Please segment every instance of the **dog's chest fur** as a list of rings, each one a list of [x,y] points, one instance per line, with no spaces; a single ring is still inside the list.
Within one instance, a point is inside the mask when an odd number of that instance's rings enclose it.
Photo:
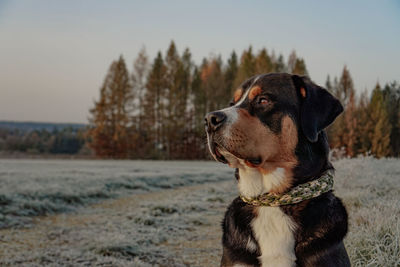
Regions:
[[[296,258],[294,249],[295,241],[293,232],[295,229],[295,225],[291,218],[284,213],[279,207],[260,207],[256,208],[257,216],[252,220],[251,225],[254,236],[258,243],[260,249],[261,255],[259,259],[261,266],[294,266]]]
[[[278,207],[259,207],[255,209],[255,216],[251,222],[251,226],[254,237],[257,241],[260,249],[261,255],[259,259],[261,266],[294,266],[296,259],[294,248],[295,244],[294,231],[296,226],[292,219],[287,215]],[[284,178],[283,174],[283,170],[278,168],[275,172],[267,175],[255,175],[244,169],[240,170],[239,189],[242,195],[249,196],[255,196],[267,192],[274,183],[279,183],[279,180]]]

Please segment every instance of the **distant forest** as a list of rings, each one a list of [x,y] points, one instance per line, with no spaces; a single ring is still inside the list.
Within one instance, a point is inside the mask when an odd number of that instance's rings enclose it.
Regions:
[[[0,121],[0,151],[7,152],[26,153],[35,155],[38,154],[91,154],[85,147],[85,140],[86,124],[73,124],[51,123],[25,122]]]
[[[272,72],[285,72],[308,76],[306,62],[293,51],[287,59],[264,48],[254,52],[251,46],[238,56],[234,50],[225,63],[220,55],[214,55],[203,59],[200,65],[194,64],[189,47],[180,54],[173,40],[163,56],[161,50],[152,61],[148,58],[144,47],[139,53],[133,63],[133,71],[129,72],[123,56],[112,62],[100,90],[100,96],[90,111],[89,126],[81,128],[57,130],[53,131],[45,130],[26,131],[22,133],[0,128],[0,150],[42,153],[90,154],[102,158],[165,159],[209,159],[204,128],[204,116],[207,112],[227,106],[235,89],[246,79],[257,74]],[[349,69],[344,65],[340,78],[327,76],[326,82],[323,86],[339,99],[345,108],[344,112],[327,130],[330,145],[338,156],[372,155],[376,157],[400,157],[400,85],[396,80],[382,85],[377,83],[371,94],[365,89],[359,96],[356,92]]]

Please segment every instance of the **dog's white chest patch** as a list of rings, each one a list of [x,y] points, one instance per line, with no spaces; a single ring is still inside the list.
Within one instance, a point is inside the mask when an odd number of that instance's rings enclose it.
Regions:
[[[289,216],[288,216],[278,207],[257,207],[258,216],[254,218],[251,224],[254,235],[259,245],[261,252],[259,259],[263,267],[269,266],[280,267],[286,267],[295,266],[295,262],[296,258],[294,249],[295,241],[293,233],[296,226]]]

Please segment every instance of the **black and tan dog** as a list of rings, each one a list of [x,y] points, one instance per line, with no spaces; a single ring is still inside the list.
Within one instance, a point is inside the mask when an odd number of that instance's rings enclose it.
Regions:
[[[245,197],[252,198],[270,192],[281,194],[290,190],[294,187],[318,178],[325,172],[334,169],[328,159],[329,148],[324,130],[343,110],[340,102],[324,89],[318,86],[305,77],[280,73],[272,73],[253,77],[243,83],[235,93],[230,107],[206,114],[206,128],[210,152],[216,160],[227,164],[236,169],[239,193]],[[342,202],[329,191],[314,198],[302,201],[296,204],[274,207],[256,206],[246,203],[239,197],[232,202],[227,211],[223,223],[223,254],[220,266],[350,266],[349,258],[342,241],[347,232],[347,214]]]

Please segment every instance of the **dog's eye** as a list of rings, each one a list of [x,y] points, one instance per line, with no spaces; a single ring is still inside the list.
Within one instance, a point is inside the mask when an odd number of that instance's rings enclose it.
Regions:
[[[260,97],[258,100],[258,104],[265,105],[269,103],[268,99],[264,97]]]

